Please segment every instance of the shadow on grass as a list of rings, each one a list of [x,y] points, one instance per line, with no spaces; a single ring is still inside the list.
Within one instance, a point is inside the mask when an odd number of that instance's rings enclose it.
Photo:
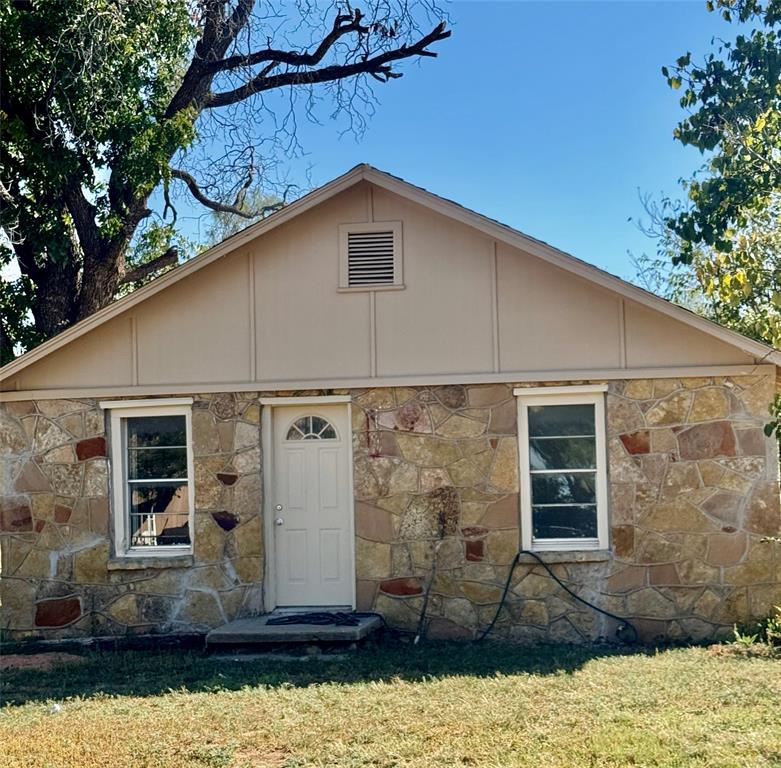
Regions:
[[[650,649],[633,648],[550,646],[524,647],[491,643],[471,644],[465,643],[430,642],[418,647],[397,643],[369,644],[336,660],[317,658],[281,662],[278,658],[249,657],[236,661],[232,656],[209,656],[196,651],[96,651],[85,653],[85,663],[59,666],[47,671],[29,669],[5,670],[0,681],[0,700],[5,705],[19,705],[31,702],[101,695],[126,696],[153,696],[172,690],[194,692],[232,691],[248,687],[302,687],[321,683],[343,684],[398,679],[412,682],[452,676],[490,677],[515,674],[552,675],[573,672],[592,660],[613,656],[654,653]]]

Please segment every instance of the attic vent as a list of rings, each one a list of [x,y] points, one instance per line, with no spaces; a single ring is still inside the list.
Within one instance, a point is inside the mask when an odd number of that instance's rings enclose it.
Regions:
[[[388,285],[394,283],[394,234],[392,230],[369,232],[348,232],[348,286],[377,285]]]
[[[401,222],[376,222],[340,225],[340,288],[358,290],[365,289],[402,288],[401,231]]]

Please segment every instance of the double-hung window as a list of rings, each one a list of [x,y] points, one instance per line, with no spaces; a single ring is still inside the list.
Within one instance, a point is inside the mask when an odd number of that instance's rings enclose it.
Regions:
[[[179,398],[167,400],[106,402],[100,405],[110,410],[114,532],[116,555],[123,556],[189,554],[192,550],[193,510],[193,463],[191,445],[191,398]]]
[[[545,550],[604,549],[608,547],[606,453],[605,433],[604,385],[579,388],[561,387],[525,389],[515,389],[519,411],[519,455],[520,459],[522,544],[524,549]]]

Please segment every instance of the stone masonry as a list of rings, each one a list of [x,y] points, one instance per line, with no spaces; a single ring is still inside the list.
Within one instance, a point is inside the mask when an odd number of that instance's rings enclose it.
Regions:
[[[2,558],[1,629],[6,639],[53,638],[199,631],[263,611],[263,546],[259,393],[196,395],[193,410],[196,517],[193,555],[171,561],[155,558],[134,564],[112,557],[105,419],[95,400],[42,400],[0,404],[0,536]],[[706,640],[730,632],[733,623],[764,615],[781,602],[781,546],[762,540],[780,531],[777,445],[761,432],[776,385],[769,375],[729,378],[611,381],[607,403],[609,458],[611,545],[609,552],[544,553],[554,572],[581,596],[614,613],[631,618],[647,642],[661,638]],[[519,539],[517,428],[513,384],[357,390],[352,392],[356,555],[358,608],[381,611],[392,625],[415,628],[429,581],[428,626],[431,636],[468,638],[487,625],[495,613]],[[576,602],[527,557],[515,571],[509,596],[495,629],[496,636],[522,642],[551,641],[580,642],[613,636],[616,624]]]

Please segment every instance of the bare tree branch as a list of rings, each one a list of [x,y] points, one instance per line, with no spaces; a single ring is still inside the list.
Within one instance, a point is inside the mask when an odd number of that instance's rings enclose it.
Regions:
[[[181,169],[172,168],[171,173],[172,177],[181,180],[186,184],[194,198],[203,205],[215,211],[234,214],[247,219],[255,218],[257,214],[246,211],[237,206],[218,202],[209,198],[203,193],[194,177],[187,172]]]
[[[351,15],[338,15],[335,19],[332,30],[320,43],[315,51],[311,53],[300,53],[268,48],[244,55],[237,55],[211,63],[206,67],[207,71],[214,73],[230,70],[245,66],[252,66],[265,62],[271,62],[275,64],[286,64],[294,66],[313,66],[321,61],[335,43],[342,37],[351,33],[366,34],[370,31],[368,27],[362,24],[363,14],[359,9],[355,9]]]
[[[351,64],[333,65],[314,70],[292,71],[270,76],[258,75],[236,89],[220,93],[212,93],[205,97],[204,106],[208,108],[218,108],[241,102],[254,94],[289,85],[308,85],[339,80],[359,74],[369,74],[384,82],[395,77],[400,77],[400,73],[393,72],[390,66],[392,62],[415,56],[437,57],[436,53],[425,49],[433,43],[448,38],[452,33],[445,29],[446,25],[443,21],[430,33],[411,46],[406,45]]]
[[[154,273],[166,267],[175,266],[178,262],[178,250],[174,245],[165,251],[162,255],[127,272],[120,278],[119,285],[122,285],[142,280]]]

